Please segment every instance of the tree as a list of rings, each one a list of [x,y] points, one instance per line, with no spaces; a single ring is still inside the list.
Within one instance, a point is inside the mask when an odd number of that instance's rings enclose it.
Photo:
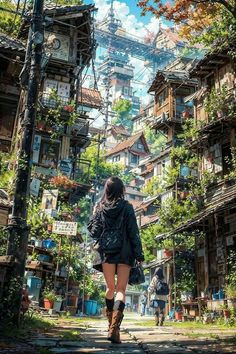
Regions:
[[[228,0],[176,0],[172,3],[166,2],[160,0],[154,1],[155,5],[148,0],[138,1],[138,6],[142,8],[142,14],[144,15],[149,12],[153,13],[157,17],[163,17],[168,20],[172,21],[177,25],[181,25],[180,34],[192,40],[195,36],[195,42],[203,41],[203,44],[210,43],[221,36],[225,37],[227,31],[229,33],[229,25],[235,25],[236,17],[236,6],[235,2]],[[218,27],[218,36],[215,32]],[[212,39],[213,32],[215,34]],[[203,33],[205,37],[201,37]]]
[[[0,30],[1,32],[13,35],[16,34],[19,28],[20,24],[20,16],[14,14],[6,11],[0,10]],[[18,10],[17,5],[17,1],[10,0],[0,0],[0,7],[6,9],[10,11],[14,11]]]
[[[105,161],[105,152],[106,151],[102,150],[98,159],[97,152],[98,147],[97,144],[91,144],[81,156],[81,158],[88,160],[91,162],[90,173],[90,178],[94,180],[98,174],[100,180],[102,180],[108,178],[113,175],[122,175],[124,171],[124,167],[120,164],[113,164]]]
[[[132,130],[132,126],[133,124],[131,118],[130,112],[132,108],[132,104],[129,100],[125,99],[120,99],[113,105],[112,109],[117,113],[117,117],[113,119],[112,123],[117,125],[121,124],[127,128],[128,130]]]
[[[144,130],[146,140],[149,145],[151,153],[155,155],[158,155],[163,147],[165,146],[167,140],[165,136],[159,132],[156,133],[154,130],[147,126],[146,126]]]
[[[1,10],[0,11],[0,31],[7,34],[12,35],[17,35],[18,32],[20,27],[21,20],[21,16],[16,14]],[[0,0],[0,7],[5,9],[9,11],[16,11],[20,13],[27,8],[31,7],[32,5],[32,0],[26,0],[26,2],[22,1],[14,0]],[[63,5],[82,5],[84,1],[76,0],[46,0],[45,2],[45,6],[50,5],[58,6]]]

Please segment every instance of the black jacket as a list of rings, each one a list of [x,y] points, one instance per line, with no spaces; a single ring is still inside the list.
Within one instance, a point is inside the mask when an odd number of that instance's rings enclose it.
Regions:
[[[103,224],[101,218],[101,214],[102,212],[107,226],[112,225],[117,221],[121,214],[123,209],[124,221],[123,229],[124,231],[124,240],[122,248],[120,252],[116,254],[112,255],[104,255],[101,251],[97,251],[94,262],[94,268],[101,271],[102,269],[101,264],[105,262],[113,264],[127,264],[133,267],[135,260],[140,261],[144,261],[144,257],[138,228],[136,218],[134,211],[133,206],[124,200],[120,200],[113,206],[109,205],[105,205],[102,209],[97,212],[92,220],[89,224],[88,228],[90,232],[90,236],[95,240],[99,240],[100,237],[103,230]]]

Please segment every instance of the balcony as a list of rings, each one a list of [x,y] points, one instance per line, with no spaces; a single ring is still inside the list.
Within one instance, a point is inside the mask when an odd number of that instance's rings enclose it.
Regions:
[[[41,99],[41,103],[44,107],[49,109],[53,109],[57,108],[59,104],[66,110],[64,111],[69,111],[68,108],[69,107],[68,104],[70,100],[70,98],[61,96],[54,97],[55,95],[51,93],[43,92]],[[72,109],[71,112],[73,111]]]

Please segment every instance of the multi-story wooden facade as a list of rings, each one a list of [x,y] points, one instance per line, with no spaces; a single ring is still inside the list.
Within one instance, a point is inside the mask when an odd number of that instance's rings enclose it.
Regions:
[[[35,172],[36,176],[53,175],[61,173],[74,180],[78,185],[78,195],[84,195],[89,189],[89,161],[80,160],[80,155],[90,143],[89,132],[89,111],[93,108],[101,107],[101,98],[99,92],[95,90],[81,88],[81,77],[83,70],[89,63],[95,50],[95,43],[92,34],[93,28],[91,12],[94,6],[89,5],[73,6],[51,7],[45,9],[45,14],[49,19],[45,30],[44,43],[45,51],[43,55],[42,76],[39,98],[39,111],[37,115],[33,148],[33,162],[35,166]],[[26,37],[23,26],[21,37]]]
[[[23,42],[11,38],[4,34],[0,34],[0,53],[1,51],[0,60],[0,151],[5,152],[10,152],[15,133],[17,109],[20,92],[20,86],[19,75],[22,68],[25,54],[25,47]]]
[[[194,122],[197,132],[187,143],[188,147],[194,151],[199,157],[199,177],[202,181],[204,176],[208,176],[202,211],[186,224],[178,228],[175,232],[189,231],[196,233],[196,243],[197,247],[196,258],[198,286],[198,294],[206,288],[211,295],[224,287],[229,269],[227,261],[230,251],[236,251],[236,210],[235,163],[235,150],[236,142],[235,138],[236,120],[235,90],[236,86],[235,61],[226,50],[207,54],[190,72],[191,77],[199,79],[199,90],[186,99],[194,100]],[[205,237],[200,237],[201,231]]]
[[[179,177],[173,184],[172,182],[167,186],[165,182],[169,168],[174,167],[174,161],[171,159],[170,154],[172,147],[181,144],[181,142],[178,136],[182,131],[182,125],[187,117],[188,119],[192,112],[191,106],[184,101],[185,96],[192,94],[195,90],[198,82],[194,79],[189,79],[186,72],[182,71],[158,71],[154,80],[148,92],[154,92],[154,103],[153,116],[150,122],[150,127],[157,132],[161,132],[166,138],[166,144],[158,155],[149,160],[146,165],[141,165],[141,174],[142,175],[146,184],[152,177],[158,178],[160,186],[166,185],[165,190],[161,195],[161,202],[162,202],[171,197],[177,197],[180,191],[184,190],[184,170],[180,169]]]

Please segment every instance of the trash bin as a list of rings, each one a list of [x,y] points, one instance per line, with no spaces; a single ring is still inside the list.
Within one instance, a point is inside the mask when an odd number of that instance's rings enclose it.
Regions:
[[[97,311],[97,301],[91,300],[92,302],[91,315],[94,315],[92,316],[96,315]]]
[[[85,300],[84,302],[85,314],[88,315],[92,315],[93,301],[91,300]]]
[[[30,296],[34,296],[36,301],[39,301],[39,297],[41,286],[42,283],[41,278],[36,277],[32,276],[29,276],[27,280],[27,284],[29,287],[29,294]]]

